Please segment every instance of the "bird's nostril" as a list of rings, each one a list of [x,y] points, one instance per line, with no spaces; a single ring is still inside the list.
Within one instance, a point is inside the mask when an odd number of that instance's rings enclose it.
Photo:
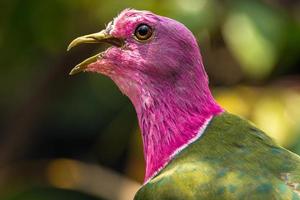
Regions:
[[[114,20],[110,22],[109,22],[106,28],[106,30],[108,34],[113,30],[114,24]]]

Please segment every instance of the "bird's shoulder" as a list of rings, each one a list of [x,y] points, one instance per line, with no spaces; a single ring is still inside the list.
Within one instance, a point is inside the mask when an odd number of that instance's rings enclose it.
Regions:
[[[275,176],[270,172],[265,171],[256,173],[241,169],[235,169],[228,166],[218,166],[204,162],[192,163],[188,162],[188,163],[173,166],[164,171],[150,181],[140,189],[135,198],[135,200],[153,200],[157,199],[166,200],[182,200],[186,199],[193,200],[203,199],[216,200],[224,199],[228,200],[241,199],[254,199],[258,200],[273,199],[283,200],[288,199],[299,200],[300,196],[285,182]]]
[[[300,185],[300,157],[281,147],[272,141],[268,136],[245,120],[231,114],[225,113],[214,118],[207,128],[202,137],[178,154],[174,158],[157,176],[152,179],[140,189],[136,196],[135,200],[170,199],[176,200],[183,199],[272,199],[300,199],[299,195]]]

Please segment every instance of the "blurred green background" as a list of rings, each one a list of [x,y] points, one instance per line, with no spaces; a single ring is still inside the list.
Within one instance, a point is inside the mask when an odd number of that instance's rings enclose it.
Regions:
[[[143,181],[144,165],[140,135],[134,110],[128,99],[120,93],[112,81],[105,77],[86,73],[70,77],[68,73],[72,67],[92,54],[101,50],[102,46],[84,46],[67,53],[66,48],[69,42],[77,36],[99,31],[122,10],[127,7],[147,10],[176,19],[190,28],[198,39],[214,95],[219,103],[229,111],[249,119],[272,137],[280,144],[294,152],[300,154],[300,2],[296,0],[231,0],[158,0],[141,1],[127,0],[54,0],[50,1],[28,0],[0,0],[0,61],[1,67],[0,90],[1,94],[0,103],[0,199],[22,200],[55,199],[73,200],[106,199],[130,199]]]

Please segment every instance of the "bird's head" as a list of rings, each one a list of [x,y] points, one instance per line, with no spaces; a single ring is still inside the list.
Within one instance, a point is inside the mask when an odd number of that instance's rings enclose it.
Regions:
[[[119,14],[114,20],[109,23],[105,29],[97,33],[87,35],[77,38],[71,42],[68,49],[83,43],[108,43],[113,45],[105,51],[85,60],[74,68],[69,74],[74,74],[83,71],[97,72],[108,76],[114,80],[121,90],[133,100],[137,97],[142,95],[142,91],[149,93],[149,95],[154,95],[154,89],[163,92],[164,88],[170,88],[175,87],[189,90],[190,85],[195,84],[194,80],[199,80],[197,88],[203,86],[207,87],[208,83],[206,74],[203,67],[198,45],[194,36],[184,25],[177,21],[172,19],[154,14],[148,11],[139,11],[131,9],[126,9]]]
[[[105,51],[85,60],[73,69],[69,74],[74,74],[83,71],[96,72],[109,76],[131,100],[136,110],[143,135],[145,157],[147,166],[145,180],[147,180],[168,162],[174,153],[194,137],[198,132],[213,115],[223,111],[215,102],[209,90],[207,76],[203,66],[197,42],[192,33],[182,24],[172,19],[154,14],[150,12],[126,9],[103,30],[97,33],[80,37],[71,42],[68,49],[83,43],[108,43],[113,45]]]

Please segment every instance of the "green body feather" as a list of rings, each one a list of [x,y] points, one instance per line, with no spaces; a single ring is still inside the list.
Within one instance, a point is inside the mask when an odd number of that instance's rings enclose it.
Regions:
[[[135,197],[135,200],[197,200],[206,199],[211,200],[218,199],[265,200],[271,199],[290,200],[300,200],[300,157],[297,155],[279,146],[275,143],[265,134],[253,126],[247,121],[228,113],[223,114],[215,117],[208,126],[204,133],[200,138],[178,154],[163,170],[139,190]]]

